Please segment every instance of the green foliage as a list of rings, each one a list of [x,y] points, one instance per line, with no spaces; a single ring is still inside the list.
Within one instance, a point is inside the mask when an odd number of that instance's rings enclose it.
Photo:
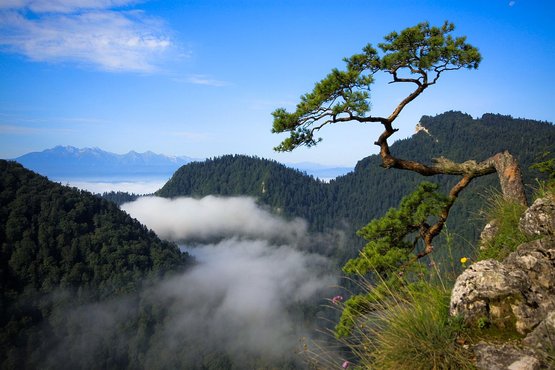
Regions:
[[[490,326],[490,322],[488,318],[486,317],[480,317],[477,321],[476,326],[477,324],[478,329],[480,329],[480,330],[488,328]]]
[[[546,178],[539,181],[540,188],[538,189],[541,194],[538,196],[545,196],[548,194],[555,194],[555,157],[549,158],[552,154],[550,152],[546,152],[541,155],[545,160],[535,163],[529,167],[538,171],[546,176]]]
[[[364,293],[352,295],[343,305],[340,319],[335,328],[335,334],[337,338],[344,338],[350,336],[358,321],[368,313],[380,308],[384,301],[389,296],[390,288],[394,287],[396,289],[400,289],[399,280],[394,277],[388,283],[384,282],[364,291]]]
[[[494,222],[496,232],[491,239],[484,241],[478,254],[478,260],[482,260],[491,258],[501,261],[517,248],[521,244],[531,239],[527,236],[519,229],[519,222],[521,217],[526,209],[523,205],[503,199],[502,194],[495,194],[490,197],[488,206],[485,211],[486,219]]]
[[[430,27],[429,23],[423,22],[413,27],[409,27],[399,33],[393,32],[384,37],[386,42],[378,44],[384,53],[379,65],[381,70],[389,70],[401,68],[416,70],[435,71],[439,68],[457,69],[462,67],[472,69],[477,69],[482,59],[478,49],[466,43],[466,37],[458,37],[454,38],[449,34],[455,30],[454,24],[446,22],[440,27]]]
[[[283,108],[276,109],[273,113],[274,118],[272,132],[277,133],[287,132],[291,135],[274,149],[280,151],[290,151],[299,146],[314,146],[321,140],[314,137],[314,133],[329,123],[352,121],[367,122],[370,109],[369,92],[376,73],[381,71],[391,75],[394,82],[407,82],[414,83],[422,90],[436,82],[442,72],[464,68],[477,68],[481,60],[481,56],[477,49],[466,42],[465,36],[453,38],[450,34],[454,29],[454,24],[446,22],[440,27],[431,26],[425,22],[399,32],[393,32],[385,37],[385,42],[379,44],[381,55],[370,43],[363,48],[363,52],[344,59],[346,63],[346,72],[335,69],[322,80],[315,84],[313,91],[302,96],[294,112],[290,113]]]
[[[438,185],[424,181],[413,193],[403,198],[398,208],[391,208],[384,217],[373,220],[356,233],[368,241],[358,257],[348,261],[342,270],[349,274],[365,275],[370,272],[376,272],[384,277],[395,271],[401,266],[407,263],[412,253],[417,246],[417,242],[420,237],[418,231],[433,218],[438,216],[442,209],[446,206],[448,199],[437,192]]]
[[[403,368],[420,369],[470,369],[474,368],[468,353],[455,342],[462,329],[462,325],[459,321],[451,319],[448,312],[450,295],[450,290],[432,285],[424,285],[424,289],[414,292],[408,300],[392,307],[387,307],[382,315],[376,315],[379,329],[374,331],[374,342],[375,350],[371,352],[371,360],[374,368],[383,369],[399,369]]]
[[[221,157],[207,160],[203,162],[194,162],[180,168],[172,177],[155,195],[165,197],[173,197],[182,196],[203,197],[209,195],[236,196],[251,196],[257,198],[260,203],[267,205],[279,213],[287,217],[301,217],[308,221],[312,230],[321,230],[325,227],[324,222],[331,224],[327,213],[330,209],[334,198],[329,195],[329,187],[323,183],[299,171],[287,167],[275,161],[240,155],[226,155]]]
[[[100,195],[99,196],[104,199],[112,202],[118,205],[118,206],[123,204],[124,203],[131,202],[139,198],[139,195],[132,193],[117,191],[118,192],[112,191],[108,192],[105,192]]]
[[[419,230],[426,224],[438,216],[442,209],[447,204],[448,199],[437,192],[438,185],[423,181],[413,193],[403,198],[398,208],[391,208],[384,217],[372,221],[357,233],[368,242],[357,257],[348,261],[343,268],[344,273],[363,276],[369,273],[377,274],[382,282],[369,292],[353,296],[347,300],[339,323],[336,327],[336,334],[341,337],[349,334],[359,316],[373,310],[373,305],[378,304],[386,297],[388,289],[402,289],[410,274],[419,272],[421,266],[415,262],[413,253],[420,237]],[[404,274],[404,278],[398,278]]]

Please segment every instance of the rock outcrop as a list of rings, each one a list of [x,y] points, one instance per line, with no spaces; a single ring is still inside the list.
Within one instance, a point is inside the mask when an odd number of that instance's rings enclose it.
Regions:
[[[462,317],[467,324],[473,327],[493,326],[499,329],[517,333],[524,338],[516,343],[502,345],[482,343],[474,347],[478,369],[543,369],[549,361],[555,366],[554,359],[548,359],[550,353],[555,353],[555,200],[547,198],[536,200],[521,218],[519,226],[522,232],[533,238],[537,239],[521,245],[503,261],[487,260],[480,261],[467,268],[457,279],[451,296],[450,313]]]
[[[473,348],[476,355],[477,368],[481,369],[494,370],[540,370],[542,363],[536,356],[534,352],[528,349],[521,349],[509,344],[495,345],[484,343],[480,343]]]
[[[555,235],[555,199],[549,198],[540,198],[533,203],[524,214],[519,223],[519,228],[528,235],[532,236],[551,235]]]

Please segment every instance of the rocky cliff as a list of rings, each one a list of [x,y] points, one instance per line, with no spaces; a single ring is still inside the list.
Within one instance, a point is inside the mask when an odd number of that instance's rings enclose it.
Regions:
[[[468,267],[457,279],[451,296],[450,314],[461,316],[470,327],[490,326],[506,333],[514,333],[511,340],[498,340],[479,343],[473,346],[477,368],[490,370],[503,369],[555,369],[555,196],[537,199],[522,216],[519,226],[520,230],[533,240],[523,244],[501,262],[490,259],[480,261]]]

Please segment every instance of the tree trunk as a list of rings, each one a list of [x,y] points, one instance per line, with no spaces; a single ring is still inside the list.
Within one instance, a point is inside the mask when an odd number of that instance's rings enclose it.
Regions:
[[[432,241],[442,231],[452,206],[455,202],[459,194],[474,178],[497,172],[502,193],[504,199],[526,206],[527,204],[519,163],[507,150],[493,156],[480,163],[470,160],[463,163],[457,163],[442,157],[434,159],[434,164],[430,166],[415,161],[399,159],[390,154],[386,138],[380,140],[377,144],[381,146],[382,165],[387,168],[394,168],[412,171],[425,176],[431,176],[439,174],[450,175],[462,175],[463,177],[451,190],[449,194],[449,201],[442,211],[438,220],[434,225],[427,225],[421,231],[421,236],[425,244],[425,250],[417,255],[416,258],[422,258],[433,251]]]
[[[528,205],[524,189],[520,168],[518,161],[507,151],[495,155],[491,159],[498,175],[503,196],[507,200],[513,201],[524,206]]]

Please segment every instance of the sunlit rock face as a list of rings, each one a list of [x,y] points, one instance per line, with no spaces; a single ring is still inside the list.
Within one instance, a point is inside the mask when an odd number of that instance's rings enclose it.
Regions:
[[[519,225],[523,232],[538,239],[521,245],[503,261],[487,260],[480,261],[467,268],[457,279],[451,295],[450,314],[461,316],[468,325],[475,327],[485,323],[492,325],[502,330],[517,332],[524,337],[520,346],[482,343],[474,348],[478,369],[538,369],[546,364],[547,358],[545,354],[551,349],[555,348],[555,203],[553,199],[545,198],[536,201],[524,214]]]

